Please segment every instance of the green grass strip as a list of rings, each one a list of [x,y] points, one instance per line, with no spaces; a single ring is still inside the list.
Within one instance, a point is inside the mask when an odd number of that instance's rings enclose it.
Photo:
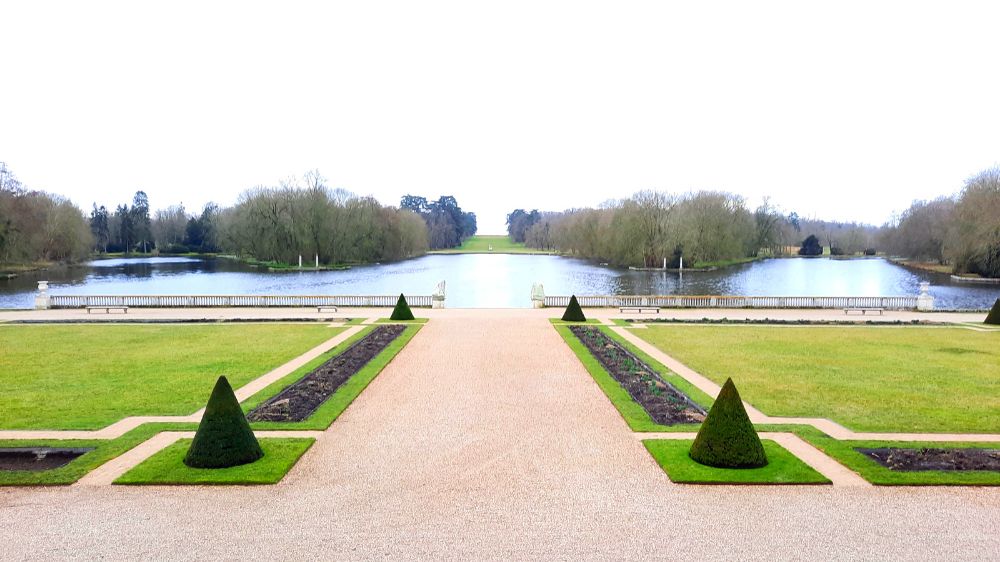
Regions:
[[[409,326],[388,346],[378,355],[337,389],[308,419],[298,422],[254,422],[250,426],[256,430],[324,430],[330,426],[384,368],[406,345],[423,326],[416,324]],[[335,348],[259,392],[242,404],[244,411],[248,412],[265,400],[275,395],[289,385],[299,380],[327,360],[341,353],[349,346],[369,333],[375,327],[368,327]]]
[[[44,471],[0,471],[0,486],[67,485],[72,484],[97,467],[146,441],[161,431],[191,431],[197,429],[197,424],[165,424],[155,423],[143,425],[113,440],[6,440],[0,441],[0,447],[36,447],[75,448],[94,447],[95,449],[81,456],[62,467]]]
[[[389,318],[381,318],[374,323],[379,325],[386,324],[426,324],[429,320],[429,318],[415,318],[412,320],[393,320]]]
[[[687,455],[694,440],[644,440],[643,444],[672,481],[676,483],[699,484],[830,484],[829,480],[772,440],[763,439],[762,442],[769,462],[765,467],[749,469],[731,469],[710,467],[697,463]]]
[[[593,325],[602,325],[602,320],[594,318],[588,319],[584,322],[580,322],[564,321],[559,318],[550,318],[549,320],[552,325],[557,326],[580,325],[590,324]]]
[[[576,336],[572,333],[567,325],[556,325],[556,330],[575,354],[632,430],[636,432],[682,432],[697,431],[699,425],[687,424],[668,426],[655,423],[644,408],[632,399],[631,395],[610,375]],[[687,390],[695,388],[681,378],[647,356],[635,354],[644,361],[664,379],[686,393],[700,405],[711,404],[712,400],[698,390],[700,396],[694,396]],[[620,343],[628,344],[612,333],[601,326],[600,329]],[[638,351],[630,346],[626,347],[634,353]]]
[[[264,457],[252,463],[223,469],[200,469],[188,467],[182,462],[191,444],[192,439],[182,439],[160,451],[116,480],[114,484],[147,485],[207,485],[248,485],[273,484],[280,481],[316,440],[310,438],[263,438],[259,440],[264,453]]]

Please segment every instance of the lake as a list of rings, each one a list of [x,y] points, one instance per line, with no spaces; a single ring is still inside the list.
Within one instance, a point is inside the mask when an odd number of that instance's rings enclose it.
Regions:
[[[601,266],[584,260],[542,255],[461,254],[457,255],[431,255],[389,264],[362,266],[342,271],[296,272],[269,272],[225,259],[198,259],[169,257],[98,260],[84,265],[57,269],[0,281],[0,308],[32,308],[38,279],[49,279],[52,294],[307,294],[311,295],[430,294],[440,280],[447,281],[447,307],[529,307],[532,282],[542,282],[547,295],[589,294],[652,294],[807,296],[890,296],[918,294],[921,281],[929,281],[937,309],[988,309],[1000,295],[1000,286],[953,283],[948,275],[908,270],[880,258],[838,260],[825,258],[803,259],[772,259],[709,272],[670,273],[633,271]]]

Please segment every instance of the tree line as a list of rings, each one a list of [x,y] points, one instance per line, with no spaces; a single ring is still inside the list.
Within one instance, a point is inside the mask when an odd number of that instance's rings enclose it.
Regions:
[[[477,230],[475,213],[463,212],[453,195],[431,200],[421,196],[405,195],[399,208],[380,204],[376,199],[329,187],[318,171],[310,171],[301,178],[291,178],[272,186],[259,186],[243,191],[232,206],[222,207],[212,202],[193,214],[180,203],[152,212],[147,194],[140,189],[130,201],[111,205],[94,203],[88,216],[66,198],[25,188],[4,163],[0,161],[0,263],[24,264],[42,261],[79,261],[93,254],[124,253],[226,253],[253,260],[293,265],[302,257],[310,264],[317,256],[322,265],[393,261],[421,255],[431,249],[456,247]]]
[[[523,242],[531,248],[551,250],[621,266],[678,267],[682,260],[687,267],[739,260],[761,256],[776,256],[796,252],[809,232],[822,236],[836,253],[859,253],[870,247],[876,228],[864,225],[802,219],[795,213],[783,214],[767,200],[752,210],[742,196],[722,191],[704,191],[682,194],[673,194],[657,191],[641,191],[629,198],[607,202],[599,208],[574,209],[555,213],[516,209],[507,216],[508,235],[516,242]]]
[[[30,190],[20,182],[4,162],[0,162],[0,263],[21,264],[43,261],[73,261],[85,258],[90,250],[90,236],[86,219],[82,211],[66,198],[36,190]]]
[[[1000,167],[993,167],[982,171],[969,178],[958,194],[929,201],[920,200],[912,203],[910,207],[887,224],[882,237],[885,244],[894,254],[915,260],[934,262],[948,266],[956,273],[973,273],[992,278],[1000,278]]]
[[[400,208],[411,211],[423,219],[427,228],[429,249],[434,250],[457,247],[467,238],[475,234],[477,230],[477,219],[475,213],[462,211],[456,199],[452,196],[442,196],[436,201],[430,201],[422,196],[406,195],[401,198]]]

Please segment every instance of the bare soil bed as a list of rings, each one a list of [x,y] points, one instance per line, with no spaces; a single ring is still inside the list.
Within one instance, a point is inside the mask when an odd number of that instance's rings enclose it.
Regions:
[[[34,472],[54,469],[64,466],[73,460],[94,449],[93,447],[87,448],[64,448],[32,447],[28,448],[0,448],[0,471],[30,471]]]
[[[891,470],[897,471],[1000,471],[1000,449],[960,448],[856,448],[856,450]]]
[[[266,401],[250,412],[247,417],[251,421],[266,421],[289,422],[305,420],[345,383],[349,379],[397,338],[407,327],[402,325],[384,325],[376,328],[369,334],[338,355],[327,361],[301,379]]]
[[[603,367],[630,395],[637,403],[641,405],[656,423],[666,425],[702,423],[707,412],[678,389],[662,379],[654,370],[633,354],[595,327],[583,326],[570,326],[570,330],[588,349]]]

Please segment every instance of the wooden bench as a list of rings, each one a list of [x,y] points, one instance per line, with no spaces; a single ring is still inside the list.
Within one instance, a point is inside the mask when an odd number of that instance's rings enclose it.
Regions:
[[[652,306],[621,306],[620,309],[620,313],[633,312],[640,313],[649,312],[659,314],[661,308]]]
[[[106,314],[110,314],[112,310],[120,310],[124,313],[127,314],[128,307],[123,305],[109,305],[105,306],[87,306],[86,309],[89,315],[93,310],[104,310]]]
[[[321,305],[316,307],[318,313],[325,312],[338,312],[338,308],[336,306],[330,305]]]
[[[859,312],[863,315],[865,315],[869,312],[876,312],[880,315],[884,314],[883,313],[884,308],[870,307],[854,307],[850,308],[844,308],[845,315],[854,312]]]

